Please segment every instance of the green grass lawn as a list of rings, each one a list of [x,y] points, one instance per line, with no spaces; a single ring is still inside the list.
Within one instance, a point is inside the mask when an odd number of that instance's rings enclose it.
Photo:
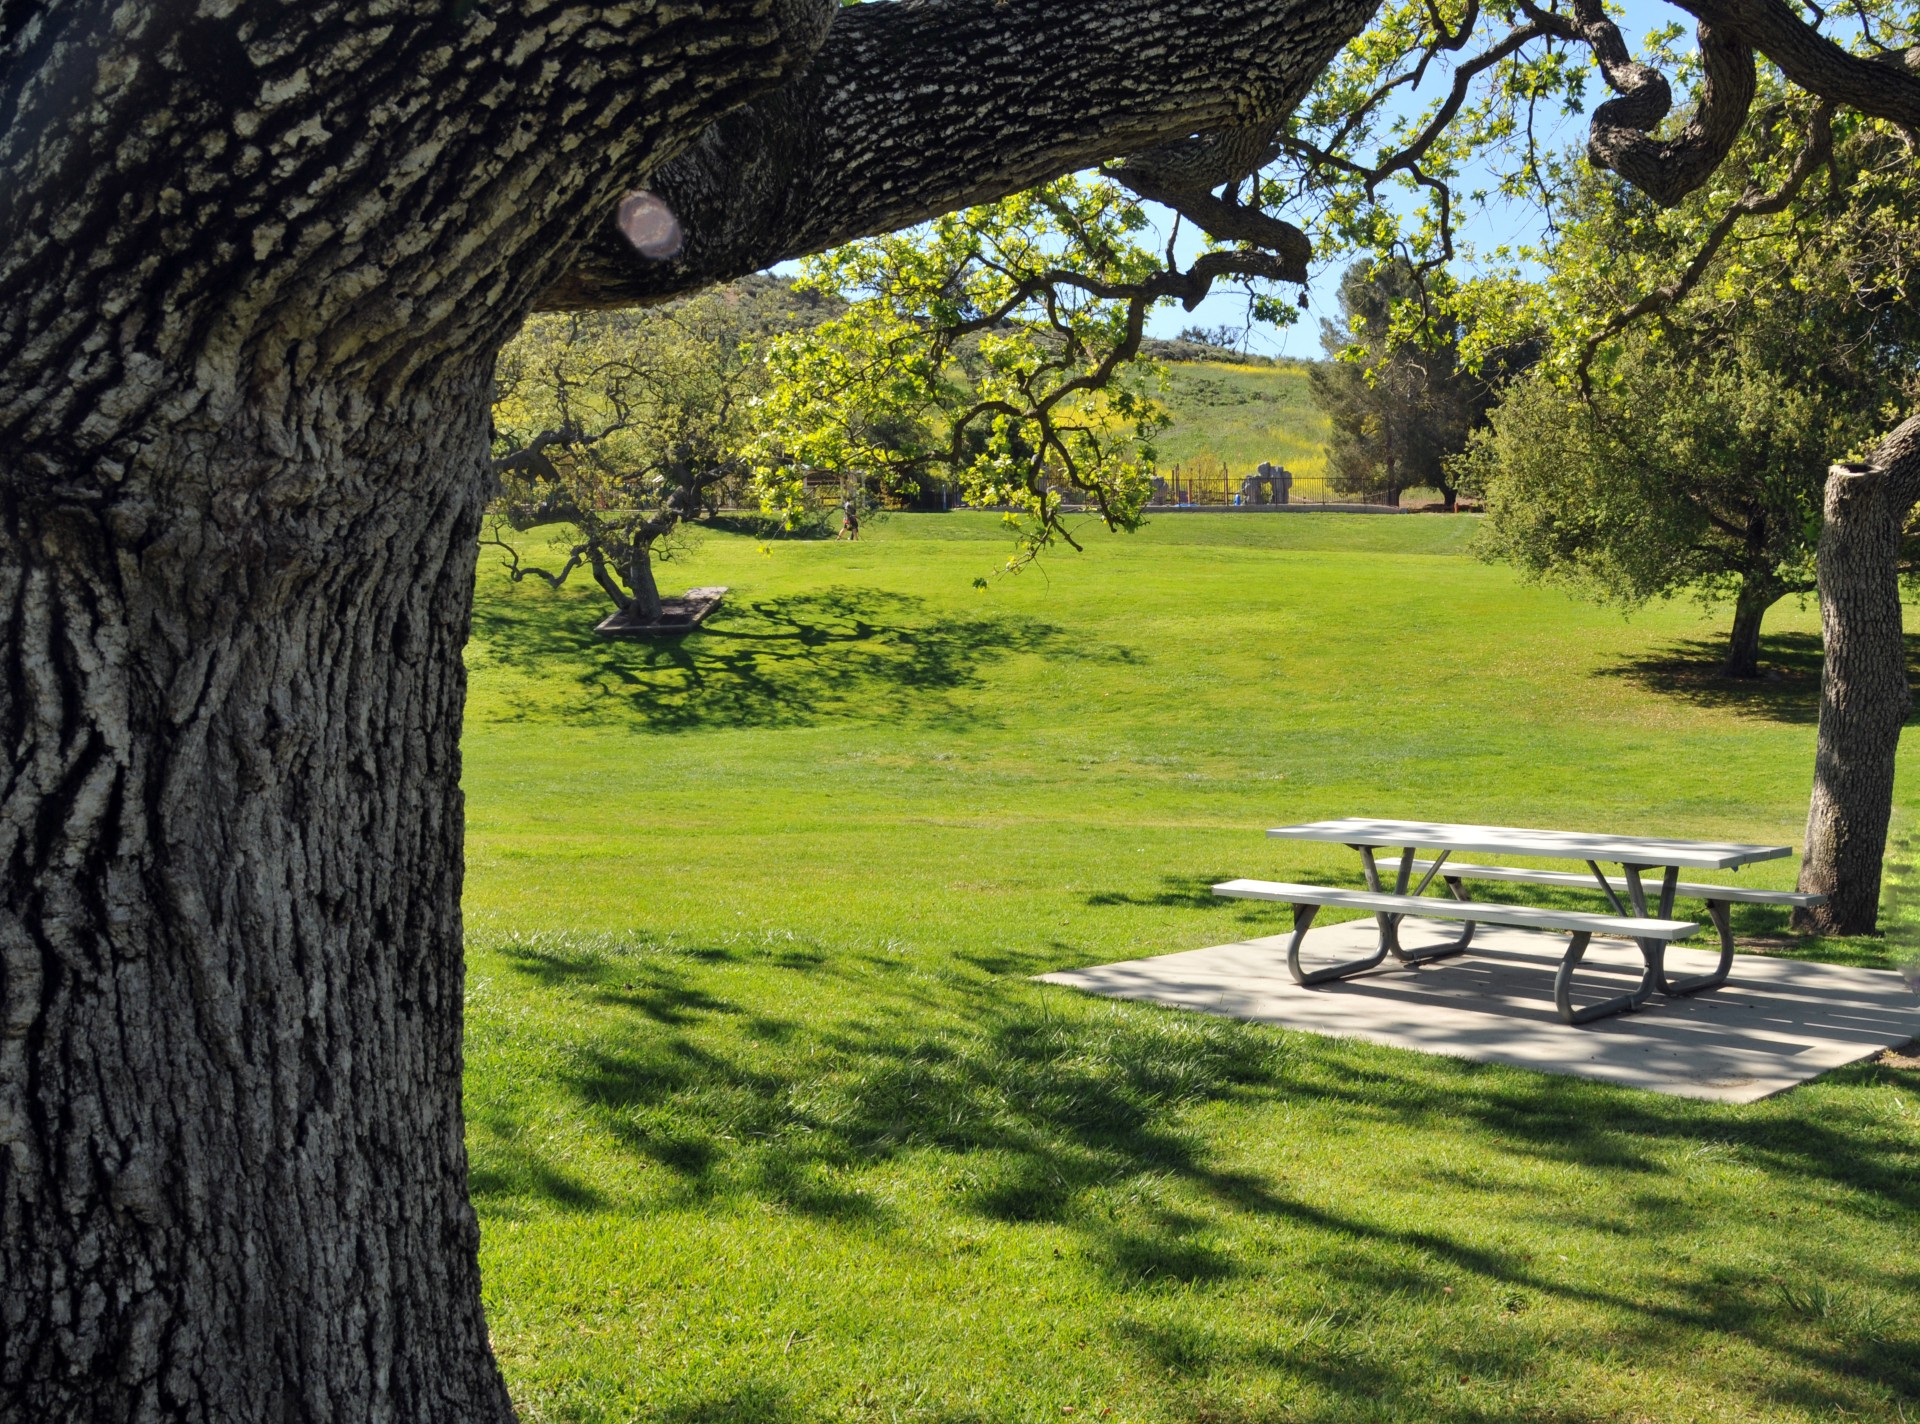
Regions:
[[[1028,976],[1278,930],[1277,911],[1205,893],[1234,874],[1358,882],[1350,852],[1262,838],[1276,822],[1363,813],[1797,842],[1810,772],[1818,645],[1812,612],[1783,606],[1767,645],[1778,679],[1739,689],[1699,673],[1720,624],[1681,604],[1625,620],[1464,557],[1468,518],[1178,515],[974,590],[1007,551],[991,516],[893,516],[860,543],[775,543],[710,533],[664,582],[732,586],[709,629],[676,644],[600,643],[593,597],[508,586],[482,557],[466,738],[469,1134],[492,1338],[528,1421],[916,1421],[1799,1420],[1920,1418],[1920,1073],[1868,1064],[1750,1107],[1705,1104],[1078,996]],[[1779,951],[1881,966],[1913,942],[1793,943],[1772,912],[1748,911],[1741,933]],[[1754,883],[1790,885],[1791,862],[1750,870]]]

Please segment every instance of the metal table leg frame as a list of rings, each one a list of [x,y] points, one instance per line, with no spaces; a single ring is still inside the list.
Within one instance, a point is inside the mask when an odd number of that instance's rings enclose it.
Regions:
[[[1647,918],[1651,913],[1660,918],[1671,918],[1679,868],[1675,866],[1665,867],[1656,911],[1650,912],[1641,873],[1647,867],[1623,862],[1622,868],[1626,879],[1632,915]],[[1652,989],[1665,979],[1664,957],[1667,947],[1666,940],[1636,939],[1637,944],[1648,967],[1637,997],[1636,1008],[1649,997]]]
[[[1319,906],[1302,904],[1293,906],[1293,930],[1287,952],[1287,965],[1290,975],[1297,984],[1309,986],[1344,978],[1377,967],[1385,958],[1388,950],[1384,942],[1371,957],[1309,971],[1301,965],[1301,950],[1306,934],[1318,911]]]
[[[1465,952],[1470,945],[1477,927],[1474,922],[1463,922],[1461,934],[1451,947],[1449,952],[1456,953]],[[1456,900],[1462,903],[1471,903],[1470,893],[1462,880],[1456,877],[1446,877],[1445,882],[1449,891]]]
[[[1408,951],[1403,947],[1395,949],[1396,957],[1404,964],[1416,964],[1454,956],[1464,952],[1472,938],[1475,926],[1470,922],[1464,922],[1460,934],[1454,939],[1428,949]],[[1450,852],[1442,850],[1412,893],[1416,897],[1422,895],[1442,868]],[[1405,864],[1410,868],[1414,850],[1408,848]],[[1467,898],[1455,888],[1454,897],[1463,901]],[[1447,883],[1452,887],[1458,887],[1458,880],[1449,879]]]
[[[1398,940],[1398,927],[1401,916],[1378,911],[1375,916],[1379,931],[1379,943],[1383,955],[1390,951],[1397,958],[1403,957]],[[1382,885],[1372,846],[1358,846],[1368,890],[1382,894]],[[1409,849],[1402,854],[1393,894],[1404,894],[1411,870],[1413,851]]]
[[[1573,973],[1583,958],[1591,937],[1590,932],[1575,932],[1555,977],[1554,994],[1555,1006],[1564,1023],[1577,1025],[1637,1009],[1650,997],[1659,971],[1657,960],[1650,960],[1641,982],[1633,992],[1577,1009],[1571,999]]]
[[[1708,900],[1706,905],[1719,937],[1720,955],[1716,969],[1704,974],[1674,978],[1668,976],[1663,966],[1659,979],[1660,993],[1671,997],[1688,995],[1719,987],[1729,976],[1735,950],[1731,928],[1728,902]]]
[[[1409,952],[1400,942],[1399,930],[1404,914],[1376,913],[1382,950],[1391,953],[1401,964],[1412,965],[1457,955],[1466,950],[1473,936],[1474,926],[1467,922],[1458,938],[1432,948]],[[1357,845],[1369,889],[1376,893],[1383,891],[1372,847]],[[1393,894],[1406,895],[1416,849],[1408,846],[1402,853]],[[1412,893],[1417,896],[1424,892],[1444,862],[1448,853],[1443,851]],[[1455,887],[1456,898],[1465,899],[1457,890],[1457,882],[1449,878],[1448,885]]]

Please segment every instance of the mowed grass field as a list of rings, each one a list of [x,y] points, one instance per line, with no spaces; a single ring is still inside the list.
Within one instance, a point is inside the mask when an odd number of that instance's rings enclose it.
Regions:
[[[481,558],[468,723],[468,1130],[491,1335],[528,1421],[1176,1422],[1906,1420],[1920,1410],[1920,1073],[1881,1061],[1748,1107],[1705,1104],[1078,996],[1028,976],[1278,930],[1278,912],[1209,896],[1209,882],[1238,874],[1358,883],[1349,852],[1265,841],[1263,826],[1340,814],[1396,815],[1798,842],[1811,763],[1817,639],[1812,611],[1782,608],[1768,646],[1779,679],[1738,689],[1696,673],[1720,625],[1681,605],[1624,620],[1465,557],[1470,518],[1178,515],[975,590],[1007,552],[991,516],[893,516],[858,543],[776,543],[710,533],[664,582],[732,586],[709,629],[675,644],[601,643],[592,596],[510,586]],[[1885,966],[1913,942],[1796,943],[1760,911],[1738,928],[1778,951]],[[1790,885],[1790,862],[1747,871],[1755,883]]]

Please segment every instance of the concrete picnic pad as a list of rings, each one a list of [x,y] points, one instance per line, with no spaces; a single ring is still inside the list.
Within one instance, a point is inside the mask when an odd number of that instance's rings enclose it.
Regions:
[[[1733,1102],[1754,1101],[1920,1036],[1920,998],[1899,973],[1738,954],[1727,985],[1695,996],[1670,999],[1656,994],[1644,1010],[1578,1027],[1560,1023],[1553,1005],[1553,977],[1566,944],[1563,936],[1482,925],[1469,953],[1413,968],[1388,964],[1354,978],[1307,988],[1294,984],[1285,969],[1286,934],[1037,977],[1085,991],[1420,1051],[1578,1076],[1687,1097]],[[1591,997],[1620,992],[1638,978],[1641,957],[1630,942],[1595,938],[1582,971]],[[1378,933],[1371,918],[1315,929],[1303,953],[1310,962],[1370,953]],[[1402,923],[1403,940],[1412,948],[1453,938],[1459,926],[1411,917]],[[1667,964],[1680,973],[1711,968],[1715,955],[1675,945]]]

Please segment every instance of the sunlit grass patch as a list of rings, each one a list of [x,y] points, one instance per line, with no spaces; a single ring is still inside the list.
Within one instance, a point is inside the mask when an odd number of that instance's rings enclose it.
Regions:
[[[1892,1419],[1920,1389],[1920,1071],[1868,1064],[1747,1108],[1704,1104],[1072,995],[1030,975],[1271,932],[1273,912],[1207,894],[1211,882],[1243,873],[1351,883],[1350,853],[1264,840],[1266,824],[1364,812],[1793,842],[1804,818],[1816,686],[1798,676],[1742,691],[1636,671],[1709,646],[1715,630],[1689,607],[1653,609],[1630,623],[1459,556],[1470,519],[1177,515],[977,591],[1005,540],[991,516],[892,516],[853,545],[707,535],[673,577],[734,589],[713,626],[673,647],[599,642],[594,600],[505,587],[483,561],[465,759],[469,825],[468,1130],[491,1330],[528,1420],[782,1421]],[[1887,942],[1794,941],[1768,912],[1736,926],[1784,952],[1888,966],[1906,943],[1897,891]],[[1770,651],[1799,668],[1813,615],[1786,609]],[[1752,867],[1743,882],[1791,884],[1790,861]]]

